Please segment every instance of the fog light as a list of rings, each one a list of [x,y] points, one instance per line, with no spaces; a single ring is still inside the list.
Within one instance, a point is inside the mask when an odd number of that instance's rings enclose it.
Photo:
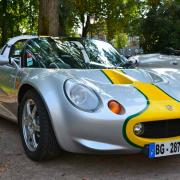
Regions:
[[[141,136],[144,132],[144,125],[141,123],[139,123],[135,125],[134,128],[134,132],[137,136]]]

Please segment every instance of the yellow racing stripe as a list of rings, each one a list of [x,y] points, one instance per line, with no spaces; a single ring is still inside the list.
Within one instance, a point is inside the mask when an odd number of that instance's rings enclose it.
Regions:
[[[167,138],[153,139],[139,137],[134,134],[133,129],[135,124],[141,122],[156,121],[165,120],[176,119],[180,118],[180,103],[168,95],[156,86],[149,83],[145,83],[138,81],[135,79],[123,73],[122,71],[118,70],[103,70],[103,73],[110,79],[112,83],[117,84],[130,84],[140,91],[147,99],[147,108],[142,112],[138,112],[138,113],[127,118],[124,125],[123,130],[123,134],[127,141],[131,144],[137,147],[143,147],[148,144],[156,142],[162,142],[176,140],[180,140],[180,136],[171,138]],[[173,110],[172,111],[168,110],[167,106],[172,106]]]

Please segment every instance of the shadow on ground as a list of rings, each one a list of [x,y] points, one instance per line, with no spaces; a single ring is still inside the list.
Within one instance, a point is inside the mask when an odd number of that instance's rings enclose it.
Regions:
[[[36,179],[42,180],[51,179],[71,179],[69,180],[78,179],[88,180],[91,179],[108,179],[152,179],[179,179],[180,173],[180,156],[176,156],[151,160],[140,154],[136,155],[81,155],[68,153],[64,153],[57,159],[41,163],[33,162],[27,158],[24,154],[19,137],[17,125],[8,121],[1,119],[0,122],[0,179],[11,179],[15,180],[24,179],[29,179],[27,180]]]

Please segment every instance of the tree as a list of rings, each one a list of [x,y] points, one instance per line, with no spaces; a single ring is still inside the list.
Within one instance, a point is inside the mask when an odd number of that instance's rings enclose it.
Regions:
[[[128,32],[129,30],[130,23],[139,15],[138,12],[138,7],[140,3],[139,1],[131,0],[125,1],[127,0],[104,0],[103,11],[105,19],[107,30],[107,37],[110,42],[113,38],[114,38],[116,34],[123,33],[124,31]]]
[[[2,0],[1,5],[2,12],[1,10],[2,14],[1,15],[2,18],[1,19],[1,34],[2,38],[1,41],[1,45],[4,45],[7,40],[8,36],[7,38],[7,26],[8,26],[6,18],[7,14],[7,0]]]
[[[60,3],[60,22],[61,30],[63,35],[68,35],[66,34],[70,35],[72,32],[72,31],[74,24],[73,19],[74,21],[74,1],[72,0],[61,0]]]
[[[145,18],[142,20],[141,27],[141,31],[142,35],[141,40],[141,44],[143,48],[146,52],[155,52],[162,51],[167,47],[172,47],[176,49],[179,49],[180,45],[180,39],[179,41],[180,34],[180,30],[179,32],[180,26],[180,5],[177,0],[168,0],[170,1],[163,0],[159,0],[159,3],[157,0],[155,4],[150,4],[149,12],[147,13]]]
[[[118,49],[124,48],[127,44],[128,40],[128,37],[126,33],[118,33],[120,34],[116,34],[114,40],[114,46]]]
[[[38,1],[36,0],[28,1],[30,0],[1,0],[0,3],[0,45],[3,46],[9,37],[11,37],[22,34],[26,33],[27,34],[32,34],[37,33],[37,29],[38,5]]]
[[[101,7],[102,1],[100,0],[73,0],[74,6],[74,13],[73,11],[74,18],[73,22],[75,27],[81,27],[82,29],[82,37],[86,37],[90,29],[91,24],[90,23],[90,17],[95,15],[97,19],[101,15],[102,9],[102,5]]]
[[[40,35],[45,35],[58,36],[60,35],[62,31],[61,30],[60,21],[59,17],[60,13],[60,0],[40,0],[39,3],[39,29],[38,31]]]
[[[123,0],[75,0],[71,0],[71,3],[74,3],[72,12],[74,20],[73,20],[75,28],[76,27],[81,27],[82,29],[82,37],[86,37],[89,32],[93,30],[93,32],[98,31],[100,29],[96,27],[100,26],[104,28],[101,28],[107,36],[109,41],[113,39],[115,35],[119,33],[124,31],[128,26],[130,21],[131,21],[136,17],[138,13],[137,8],[139,4],[140,3],[133,0],[127,0],[129,1]],[[95,15],[97,25],[91,25],[90,22],[90,17]]]

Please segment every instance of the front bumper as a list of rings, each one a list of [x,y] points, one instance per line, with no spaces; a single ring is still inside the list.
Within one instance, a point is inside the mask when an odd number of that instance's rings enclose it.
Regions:
[[[124,117],[113,114],[107,107],[106,114],[101,111],[96,112],[92,113],[83,112],[73,107],[69,112],[67,107],[66,109],[65,116],[65,121],[64,128],[66,126],[68,134],[67,135],[68,141],[62,143],[61,138],[62,137],[58,137],[58,138],[62,147],[66,150],[71,152],[90,153],[104,153],[102,152],[109,153],[136,153],[141,151],[141,149],[132,146],[124,139],[123,133]]]

